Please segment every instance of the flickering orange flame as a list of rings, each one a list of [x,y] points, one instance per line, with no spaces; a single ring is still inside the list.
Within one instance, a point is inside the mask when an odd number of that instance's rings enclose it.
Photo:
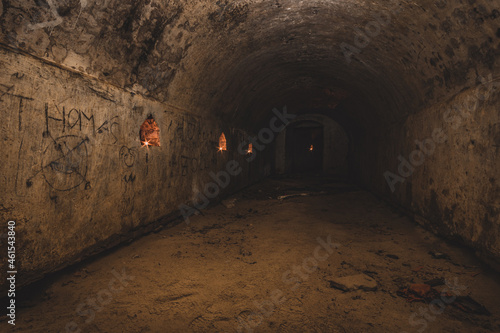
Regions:
[[[141,126],[140,131],[140,137],[141,145],[147,147],[160,146],[160,138],[159,134],[160,130],[157,124],[151,115]]]
[[[219,148],[218,146],[219,151],[226,151],[227,149],[226,137],[225,137],[224,133],[222,133],[219,139]]]
[[[247,154],[252,154],[253,152],[253,145],[250,143],[248,147]]]
[[[312,151],[314,150],[314,146],[312,145],[311,145],[309,150]]]

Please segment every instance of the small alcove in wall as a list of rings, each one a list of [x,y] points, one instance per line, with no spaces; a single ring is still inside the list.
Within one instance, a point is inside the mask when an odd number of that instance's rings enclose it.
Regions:
[[[145,122],[141,125],[140,130],[140,137],[141,145],[146,147],[153,146],[160,147],[160,136],[159,134],[160,130],[157,124],[152,115],[149,115]]]
[[[254,150],[253,152],[253,145],[251,142],[248,146],[247,150],[247,154],[249,155],[253,154]]]
[[[223,132],[219,138],[219,148],[218,146],[219,151],[226,151],[227,149],[227,143],[226,138],[224,133]]]

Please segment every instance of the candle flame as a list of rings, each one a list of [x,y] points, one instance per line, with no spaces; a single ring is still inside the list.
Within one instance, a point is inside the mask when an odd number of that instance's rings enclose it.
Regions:
[[[248,147],[247,154],[252,154],[253,152],[253,145],[250,143]]]

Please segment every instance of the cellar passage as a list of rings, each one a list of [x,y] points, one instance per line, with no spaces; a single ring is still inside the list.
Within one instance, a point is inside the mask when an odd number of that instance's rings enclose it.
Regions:
[[[0,2],[0,109],[1,189],[0,193],[1,243],[6,254],[7,221],[16,221],[17,287],[26,286],[50,274],[176,221],[186,222],[223,201],[231,207],[231,197],[244,188],[270,178],[319,176],[355,185],[400,210],[416,224],[475,253],[479,262],[500,268],[500,124],[499,120],[500,14],[496,0],[445,1],[291,0],[170,0],[95,0],[4,0]],[[272,193],[266,198],[311,195],[299,190],[293,193]],[[5,288],[8,268],[5,259],[0,265],[1,286]]]

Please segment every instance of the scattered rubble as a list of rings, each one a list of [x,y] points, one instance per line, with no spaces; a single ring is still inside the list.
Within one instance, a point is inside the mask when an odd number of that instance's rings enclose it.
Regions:
[[[433,288],[431,285],[423,283],[424,284],[412,284],[408,287],[402,288],[396,292],[398,295],[404,298],[409,302],[419,302],[432,303],[433,301],[445,299],[445,300],[449,300],[449,305],[459,309],[464,312],[472,314],[491,316],[491,314],[483,305],[477,302],[469,296],[459,296],[443,291],[441,292]],[[440,279],[430,280],[434,284],[441,283]]]
[[[296,197],[304,196],[308,196],[311,194],[309,193],[301,193],[299,194],[295,194],[285,195],[277,197],[278,200],[283,200]]]
[[[345,292],[353,291],[357,290],[372,291],[376,291],[378,286],[376,281],[370,277],[364,274],[357,275],[338,278],[329,281],[330,287],[341,290]]]
[[[395,255],[389,254],[387,254],[386,257],[397,260],[398,258],[399,260],[399,257]]]
[[[435,259],[444,259],[449,260],[451,259],[449,255],[444,253],[432,251],[427,252]]]
[[[222,205],[228,209],[235,207],[235,204],[237,200],[236,198],[230,198],[232,199],[228,199],[221,201]]]

